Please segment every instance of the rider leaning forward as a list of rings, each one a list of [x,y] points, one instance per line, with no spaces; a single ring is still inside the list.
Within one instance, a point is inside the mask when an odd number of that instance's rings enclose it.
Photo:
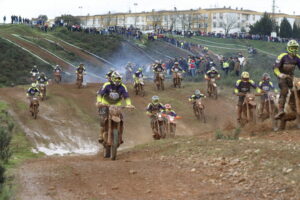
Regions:
[[[278,56],[274,69],[274,72],[278,79],[280,91],[279,104],[279,112],[275,117],[275,119],[280,119],[284,114],[284,109],[289,90],[291,90],[293,86],[294,72],[297,65],[300,70],[300,57],[298,53],[299,47],[299,46],[298,42],[294,40],[290,40],[287,45],[287,53],[283,53]],[[296,112],[295,97],[295,96],[293,92],[291,92],[289,104],[292,110]]]
[[[148,104],[147,109],[145,110],[147,110],[146,114],[151,118],[151,126],[153,133],[153,137],[155,138],[157,133],[154,132],[155,128],[155,117],[157,113],[161,112],[166,109],[165,108],[163,104],[159,102],[159,97],[157,96],[153,96],[152,98],[152,102]]]
[[[124,99],[127,107],[130,108],[134,108],[131,103],[128,92],[127,87],[122,83],[122,79],[121,75],[117,72],[114,72],[111,76],[111,81],[107,82],[103,85],[102,89],[98,91],[97,102],[97,106],[99,107],[100,121],[100,130],[99,143],[103,143],[104,139],[104,134],[107,133],[108,129],[108,117],[109,105],[113,105],[120,106],[122,105],[122,99]],[[121,129],[120,134],[122,138],[123,129],[123,126],[121,124]],[[123,143],[123,140],[121,140],[121,143]],[[122,120],[122,115],[121,118]]]
[[[252,88],[256,89],[257,87],[254,81],[252,80],[250,80],[250,76],[248,72],[244,71],[241,75],[241,79],[239,79],[236,83],[234,91],[235,94],[240,96],[239,97],[237,107],[237,114],[238,116],[237,121],[239,122],[241,121],[242,109],[243,104],[246,94],[251,92],[251,88]]]
[[[258,89],[257,91],[262,94],[261,99],[260,105],[259,116],[262,117],[263,112],[265,104],[264,102],[268,99],[268,92],[275,91],[275,92],[277,91],[274,87],[273,83],[270,80],[271,78],[269,74],[268,73],[264,73],[261,80],[258,85]],[[267,107],[267,111],[269,112],[269,110]]]

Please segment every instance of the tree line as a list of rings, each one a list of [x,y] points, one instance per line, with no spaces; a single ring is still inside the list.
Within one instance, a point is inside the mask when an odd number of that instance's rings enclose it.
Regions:
[[[297,26],[296,22],[294,22],[293,27],[290,23],[286,17],[284,17],[279,26],[274,19],[272,19],[270,15],[266,13],[264,13],[264,14],[260,20],[255,23],[255,24],[250,26],[250,30],[249,32],[250,34],[269,35],[273,32],[276,32],[278,36],[282,37],[283,38],[300,38],[300,27]]]

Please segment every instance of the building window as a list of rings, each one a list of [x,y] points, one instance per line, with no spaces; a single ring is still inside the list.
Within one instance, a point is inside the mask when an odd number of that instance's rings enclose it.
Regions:
[[[237,27],[240,28],[240,23],[239,24],[238,22]]]
[[[216,19],[216,13],[213,13],[213,19]]]
[[[217,27],[217,23],[215,22],[213,22],[213,27],[216,28]]]
[[[255,15],[253,15],[253,21],[255,21]]]
[[[223,19],[223,13],[219,13],[220,20],[221,19]]]

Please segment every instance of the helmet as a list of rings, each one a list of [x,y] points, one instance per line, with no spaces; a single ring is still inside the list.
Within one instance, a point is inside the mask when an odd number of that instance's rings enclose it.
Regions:
[[[243,73],[242,71],[241,78],[244,79],[249,79],[250,77],[249,73],[245,71]]]
[[[37,68],[37,65],[34,65],[33,68]]]
[[[296,55],[299,49],[299,43],[295,40],[290,40],[287,44],[287,52],[293,55]]]
[[[215,67],[211,67],[211,71],[216,71],[216,68]]]
[[[36,83],[32,83],[31,85],[32,87],[36,87],[37,86]]]
[[[42,71],[41,76],[44,77],[45,75],[44,71],[43,73]]]
[[[155,63],[158,64],[161,62],[159,60],[155,60]]]
[[[116,85],[120,85],[122,80],[122,76],[117,72],[116,71],[112,73],[111,78],[112,82]]]
[[[144,70],[140,67],[139,69],[138,67],[138,71],[141,72]]]
[[[79,66],[84,66],[84,64],[82,63],[80,63]]]
[[[57,64],[56,67],[57,68],[60,66]]]
[[[159,97],[157,96],[153,96],[152,99],[152,103],[157,104],[159,101]]]
[[[200,95],[201,93],[199,89],[198,89],[197,90],[196,89],[194,93],[196,94],[194,95]]]
[[[166,104],[165,107],[167,109],[171,109],[171,107],[172,109],[171,104]]]
[[[110,68],[110,71],[108,72],[114,72],[116,70],[114,68]]]
[[[177,62],[175,62],[174,65],[179,65],[179,63]]]
[[[264,79],[262,80],[269,80],[270,79],[270,75],[268,73],[264,73],[262,78]]]

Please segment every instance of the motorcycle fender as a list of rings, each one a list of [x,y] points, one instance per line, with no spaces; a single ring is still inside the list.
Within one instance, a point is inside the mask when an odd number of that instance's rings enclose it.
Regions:
[[[112,120],[117,123],[120,123],[121,122],[121,118],[116,116],[112,116]]]
[[[248,103],[252,106],[256,106],[256,102],[252,101],[251,101]]]

